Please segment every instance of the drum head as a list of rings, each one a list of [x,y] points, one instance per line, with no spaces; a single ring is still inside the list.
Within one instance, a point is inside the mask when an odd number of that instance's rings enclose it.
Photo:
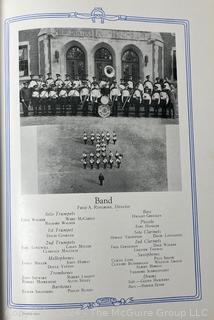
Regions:
[[[111,109],[109,105],[100,105],[98,108],[98,113],[100,117],[105,118],[109,117],[111,113]]]
[[[106,97],[105,95],[101,97],[101,101],[102,105],[107,105],[109,103],[109,99],[107,95]]]

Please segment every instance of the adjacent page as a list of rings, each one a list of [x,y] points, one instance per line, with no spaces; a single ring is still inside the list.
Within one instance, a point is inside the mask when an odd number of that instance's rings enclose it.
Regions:
[[[213,110],[212,100],[213,43],[210,38],[214,28],[211,15],[213,4],[207,0],[196,9],[194,1],[161,1],[124,3],[122,7],[114,3],[74,1],[28,3],[24,1],[17,5],[14,1],[3,2],[3,85],[1,89],[4,96],[2,115],[4,190],[3,228],[4,294],[4,319],[79,319],[88,318],[127,319],[132,318],[173,319],[213,319],[212,284],[213,251],[210,246],[212,240],[213,146],[211,135]]]

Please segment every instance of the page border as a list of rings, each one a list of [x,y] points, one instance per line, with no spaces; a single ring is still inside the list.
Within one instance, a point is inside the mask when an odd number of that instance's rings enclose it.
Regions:
[[[202,295],[200,257],[198,221],[197,200],[196,180],[195,163],[194,132],[193,123],[192,98],[191,64],[190,43],[190,22],[186,19],[178,19],[134,16],[106,14],[102,8],[99,7],[92,9],[91,13],[80,13],[76,12],[62,13],[43,13],[29,14],[20,16],[16,16],[9,18],[4,21],[4,63],[5,79],[4,83],[5,87],[5,121],[6,173],[6,236],[7,258],[7,307],[15,309],[75,309],[79,308],[84,309],[90,309],[96,307],[103,307],[127,305],[148,304],[163,303],[202,300]],[[10,42],[10,25],[16,22],[35,19],[46,19],[48,18],[87,19],[94,23],[99,23],[104,24],[105,20],[110,21],[126,21],[155,23],[172,24],[182,25],[184,29],[186,70],[187,88],[188,121],[189,127],[190,164],[191,178],[192,213],[193,229],[195,280],[195,294],[191,296],[181,296],[143,299],[135,299],[131,297],[127,299],[123,298],[105,297],[98,298],[95,302],[67,303],[63,304],[17,304],[13,302],[12,293],[12,266],[11,221],[11,174],[10,165],[11,161],[10,156],[10,73],[9,56],[10,50],[9,46]]]

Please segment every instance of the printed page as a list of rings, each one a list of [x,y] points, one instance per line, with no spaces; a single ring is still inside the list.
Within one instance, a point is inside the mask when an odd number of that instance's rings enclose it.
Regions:
[[[212,183],[213,164],[211,136],[213,110],[212,101],[213,43],[210,36],[213,29],[211,12],[214,4],[207,0],[196,8],[194,1],[165,1],[159,2],[136,1],[120,5],[103,1],[43,2],[17,4],[13,1],[3,3],[4,26],[3,71],[4,97],[2,115],[4,186],[4,219],[3,223],[4,263],[4,319],[111,319],[174,319],[213,319],[213,309],[211,298],[213,253],[210,249],[212,224]]]

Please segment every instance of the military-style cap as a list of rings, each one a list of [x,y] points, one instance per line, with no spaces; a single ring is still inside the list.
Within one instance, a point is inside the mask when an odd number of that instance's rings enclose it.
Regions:
[[[48,75],[52,75],[52,73],[50,72],[48,73],[46,74]]]
[[[56,74],[57,77],[62,76],[60,74]]]
[[[65,77],[70,77],[70,75],[69,74],[65,74]]]

